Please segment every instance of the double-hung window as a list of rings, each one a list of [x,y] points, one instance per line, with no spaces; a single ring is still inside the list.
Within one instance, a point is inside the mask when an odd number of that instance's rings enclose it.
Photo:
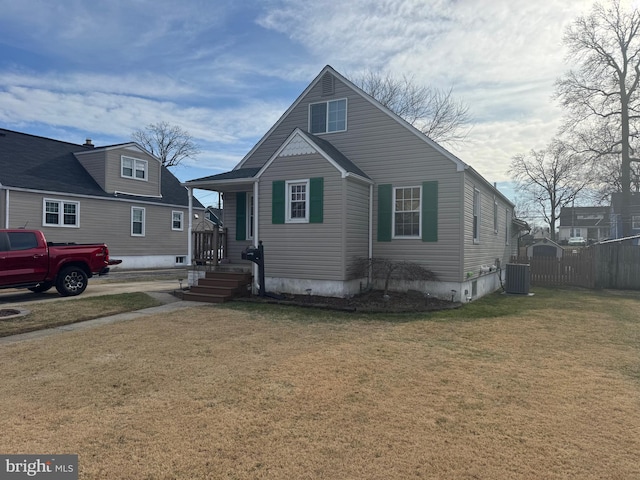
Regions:
[[[44,206],[43,211],[43,226],[49,226],[72,227],[79,227],[79,202],[48,199],[44,198],[43,202]]]
[[[635,215],[633,216],[632,217],[632,229],[636,230],[640,229],[640,216],[636,215]]]
[[[394,188],[394,213],[393,217],[394,223],[393,229],[395,238],[419,238],[421,235],[420,229],[421,225],[421,187],[415,186],[413,187],[398,187]]]
[[[177,231],[182,231],[183,229],[183,217],[184,215],[182,211],[172,211],[172,230]]]
[[[141,207],[131,207],[131,236],[145,236],[145,208]]]
[[[286,207],[287,217],[287,223],[305,223],[309,221],[309,180],[301,180],[297,181],[286,181],[287,203]]]
[[[310,105],[309,120],[309,131],[314,134],[321,133],[326,133],[346,131],[347,127],[347,100],[344,99],[330,101],[312,104]]]
[[[123,177],[146,181],[148,178],[148,163],[146,160],[142,160],[130,157],[122,156],[121,159],[121,176]]]

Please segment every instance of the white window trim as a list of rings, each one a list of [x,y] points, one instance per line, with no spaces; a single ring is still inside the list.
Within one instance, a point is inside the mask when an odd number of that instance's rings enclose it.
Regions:
[[[300,180],[291,180],[285,182],[286,186],[286,218],[285,223],[309,223],[310,194],[310,183],[309,179],[304,179]],[[291,218],[291,186],[304,184],[306,193],[305,206],[305,218]]]
[[[472,210],[472,226],[473,244],[480,244],[481,224],[482,199],[480,191],[474,187],[473,197]],[[477,217],[477,221],[476,226],[477,227],[476,231],[473,231],[473,218]],[[477,203],[475,202],[477,197]],[[477,206],[477,212],[475,211]]]
[[[147,182],[149,175],[148,161],[146,160],[140,159],[133,157],[122,155],[121,158],[121,177],[134,180]],[[133,161],[132,172],[131,176],[124,174],[124,165],[125,159]],[[138,163],[143,164],[144,178],[138,178],[136,175],[136,171],[140,169],[136,168]]]
[[[510,210],[506,208],[505,221],[505,245],[509,245],[510,243],[510,229],[511,217]]]
[[[497,199],[494,196],[494,202],[493,206],[494,210],[493,212],[494,218],[494,234],[498,235],[499,231],[499,227],[498,212],[498,210],[499,212]]]
[[[635,229],[640,229],[640,215],[632,215],[632,229],[637,230]]]
[[[254,220],[255,206],[252,210],[252,204],[254,201],[254,193],[247,193],[246,212],[246,240],[253,240],[253,236],[251,232],[252,232],[254,226],[253,222]]]
[[[183,231],[184,229],[184,212],[180,211],[172,211],[171,218],[171,230],[174,231]],[[180,227],[175,229],[174,224],[174,215],[176,215],[177,214],[181,215],[180,216]]]
[[[340,98],[320,102],[316,102],[309,104],[308,111],[308,130],[311,134],[312,126],[311,124],[312,120],[311,115],[312,107],[315,105],[325,104],[326,111],[325,124],[325,131],[313,133],[315,135],[319,135],[337,133],[343,132],[347,131],[348,127],[348,98]],[[345,125],[343,130],[337,130],[329,131],[328,127],[329,123],[329,116],[328,109],[329,103],[338,102],[340,101],[345,101]]]
[[[63,200],[59,199],[47,198],[43,198],[42,222],[42,226],[51,227],[76,228],[80,228],[80,203],[76,201]],[[46,222],[46,208],[47,202],[53,203],[57,203],[59,206],[58,218],[59,220],[57,224],[49,223]],[[76,207],[76,223],[72,225],[64,224],[64,204],[74,204]]]
[[[136,207],[132,206],[131,209],[131,219],[130,224],[131,236],[138,237],[144,237],[146,233],[146,209],[143,207]],[[141,210],[142,212],[142,233],[134,233],[133,228],[134,222],[134,218],[133,214],[134,210]]]
[[[175,261],[176,259],[175,264],[178,265],[185,265],[186,261],[186,256],[180,255],[181,256],[176,256]]]
[[[415,185],[413,186],[403,186],[393,187],[392,206],[392,239],[404,240],[403,239],[409,240],[422,239],[422,217],[423,213],[422,210],[423,196],[422,185]],[[396,210],[395,206],[396,200],[396,191],[399,189],[412,189],[415,188],[419,188],[420,193],[419,206],[419,229],[417,235],[396,235],[395,222],[395,218]]]

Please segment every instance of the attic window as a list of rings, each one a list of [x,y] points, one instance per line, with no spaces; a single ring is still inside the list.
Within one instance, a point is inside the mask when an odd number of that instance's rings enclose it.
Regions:
[[[346,123],[347,111],[347,99],[340,99],[326,102],[311,104],[309,114],[309,131],[314,134],[321,133],[326,133],[346,131],[347,127]]]
[[[335,80],[334,76],[327,72],[322,78],[322,96],[326,96],[333,95],[335,91]]]
[[[121,159],[121,176],[138,180],[147,181],[148,175],[148,163],[146,160],[142,160],[130,157],[122,156]]]

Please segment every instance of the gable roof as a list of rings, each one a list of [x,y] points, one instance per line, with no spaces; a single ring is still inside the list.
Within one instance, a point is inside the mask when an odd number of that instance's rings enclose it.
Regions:
[[[129,143],[96,148],[86,145],[79,145],[4,129],[0,129],[0,183],[2,187],[107,198],[121,198],[154,203],[188,206],[188,192],[179,181],[166,167],[162,167],[161,180],[162,198],[141,197],[133,195],[113,194],[105,192],[79,162],[75,155],[103,149],[116,148],[129,145],[138,145]],[[204,208],[195,198],[193,203],[199,208]]]
[[[283,114],[278,120],[245,156],[238,164],[235,168],[242,168],[242,166],[272,133],[297,106],[306,96],[322,79],[326,73],[330,73],[367,101],[415,135],[421,140],[430,146],[456,164],[458,172],[470,167],[467,164],[437,143],[432,140],[415,127],[386,107],[338,72],[328,64],[316,77],[298,97],[294,102]]]
[[[355,176],[372,184],[371,178],[352,162],[336,148],[327,141],[300,129],[296,128],[262,167],[256,176],[259,177],[269,166],[276,158],[284,154],[290,146],[299,141],[308,148],[320,154],[339,171],[343,177],[351,176]]]

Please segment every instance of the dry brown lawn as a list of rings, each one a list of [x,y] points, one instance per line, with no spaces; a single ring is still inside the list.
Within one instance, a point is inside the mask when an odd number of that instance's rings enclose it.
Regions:
[[[78,453],[81,479],[409,479],[640,479],[640,298],[572,291],[564,295],[551,292],[532,298],[501,298],[493,302],[511,302],[513,314],[483,317],[480,303],[442,316],[404,317],[321,315],[309,310],[267,306],[203,307],[0,347],[0,453]]]

